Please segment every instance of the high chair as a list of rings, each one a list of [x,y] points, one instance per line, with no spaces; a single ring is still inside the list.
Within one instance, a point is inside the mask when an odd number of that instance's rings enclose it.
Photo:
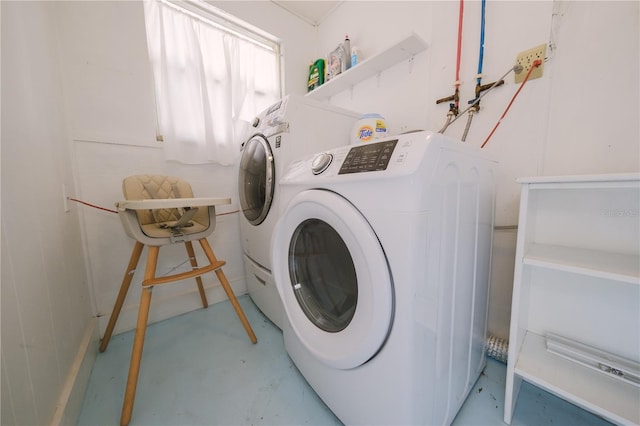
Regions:
[[[253,344],[257,343],[257,339],[221,267],[227,262],[217,259],[206,238],[214,231],[216,218],[215,205],[231,204],[230,198],[194,198],[191,186],[185,181],[175,177],[159,175],[137,175],[125,178],[123,182],[123,192],[126,200],[116,203],[120,219],[128,236],[136,240],[113,310],[100,346],[100,352],[104,352],[108,344],[127,293],[144,246],[149,248],[142,286],[142,291],[126,389],[124,399],[121,420],[121,425],[127,425],[131,419],[153,287],[190,278],[195,278],[203,307],[207,308],[208,304],[201,277],[202,274],[214,271]],[[192,267],[191,271],[156,277],[156,268],[160,246],[183,242]],[[210,264],[198,267],[192,244],[195,239],[199,242]]]

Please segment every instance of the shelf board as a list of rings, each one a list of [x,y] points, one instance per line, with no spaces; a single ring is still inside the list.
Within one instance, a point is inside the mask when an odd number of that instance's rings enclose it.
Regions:
[[[526,332],[515,366],[515,374],[528,382],[598,415],[612,422],[620,424],[640,424],[640,388],[634,385],[553,354],[547,351],[545,337],[531,332]]]
[[[327,99],[334,95],[343,91],[371,77],[404,60],[411,58],[416,54],[426,49],[427,45],[424,40],[413,32],[409,36],[403,39],[379,53],[371,57],[366,59],[305,95],[305,96],[320,100]]]
[[[531,244],[525,254],[523,260],[524,264],[607,279],[632,284],[640,285],[640,256],[619,254],[595,250],[540,244]]]
[[[637,182],[640,180],[640,173],[635,173],[628,173],[584,175],[554,176],[523,177],[516,179],[517,182],[523,184],[551,184],[576,183],[585,184],[586,186],[593,185],[598,185],[604,182]],[[549,188],[553,189],[557,189],[557,185],[549,185]]]

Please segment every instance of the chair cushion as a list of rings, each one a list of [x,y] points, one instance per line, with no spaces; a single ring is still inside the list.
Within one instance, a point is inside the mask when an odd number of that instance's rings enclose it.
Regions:
[[[143,232],[148,236],[152,238],[166,238],[171,237],[172,233],[171,228],[160,228],[157,224],[153,223],[153,224],[142,225],[141,227]],[[195,221],[192,221],[193,225],[188,227],[180,228],[180,232],[186,234],[192,234],[201,232],[206,230],[207,226],[204,225]],[[200,209],[206,210],[206,208],[202,208]]]
[[[194,197],[191,187],[189,183],[177,177],[161,175],[134,175],[123,179],[123,194],[127,200],[161,199],[190,198]],[[165,238],[171,235],[171,227],[184,213],[178,209],[171,209],[145,210],[138,210],[137,215],[142,231],[148,236],[154,238]],[[180,232],[187,234],[192,234],[204,231],[209,227],[210,222],[207,208],[201,207],[190,222],[190,226],[180,228]]]

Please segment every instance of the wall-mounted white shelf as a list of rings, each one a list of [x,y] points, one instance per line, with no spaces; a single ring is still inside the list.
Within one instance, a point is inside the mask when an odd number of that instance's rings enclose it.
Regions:
[[[403,39],[377,54],[364,60],[348,70],[344,72],[305,95],[314,99],[323,100],[343,91],[369,78],[378,74],[392,66],[410,58],[426,49],[427,45],[423,39],[414,33]]]
[[[516,255],[505,396],[504,421],[510,425],[516,404],[522,379],[617,424],[640,424],[640,386],[613,374],[604,363],[595,368],[580,363],[580,358],[570,359],[548,349],[548,336],[556,335],[608,354],[603,360],[622,358],[637,366],[640,361],[640,218],[640,173],[627,174],[529,178],[518,180],[522,185]]]

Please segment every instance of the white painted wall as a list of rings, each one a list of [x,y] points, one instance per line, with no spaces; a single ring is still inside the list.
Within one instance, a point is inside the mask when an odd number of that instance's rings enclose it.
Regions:
[[[97,347],[89,343],[97,341],[88,288],[77,211],[64,212],[62,189],[63,183],[73,190],[71,161],[65,117],[62,109],[63,95],[54,21],[54,4],[45,2],[1,2],[2,50],[2,233],[1,323],[2,327],[2,380],[1,424],[8,425],[74,424],[80,406]]]
[[[164,161],[160,143],[155,141],[156,124],[150,67],[147,54],[142,2],[59,2],[59,10],[62,60],[68,114],[74,153],[73,166],[77,187],[76,197],[101,206],[109,207],[122,198],[121,183],[124,176],[142,173],[162,173],[178,175],[191,182],[196,196],[232,196],[232,204],[218,210],[226,213],[238,210],[237,183],[237,166],[200,165],[196,166]],[[74,206],[80,212],[91,285],[95,298],[101,334],[106,326],[132,247],[132,241],[125,237],[117,215],[86,207]],[[316,30],[270,2],[223,2],[211,3],[280,38],[284,43],[285,88],[302,78],[306,72],[301,52],[315,39]],[[237,294],[247,293],[246,287],[237,213],[220,217],[211,242],[218,257],[227,261],[224,271]],[[195,283],[185,282],[176,285],[157,287],[154,291],[150,323],[200,308]],[[133,281],[115,332],[134,328],[140,294],[141,273]],[[159,275],[177,267],[177,271],[188,270],[183,248],[175,246],[160,255]],[[211,304],[226,298],[214,275],[202,276]],[[146,261],[146,251],[140,264]]]
[[[581,1],[487,1],[483,83],[494,82],[512,66],[518,53],[549,41],[553,32],[557,49],[545,65],[543,77],[527,83],[486,148],[500,163],[496,216],[496,226],[517,225],[520,187],[514,180],[523,176],[626,172],[640,170],[639,99],[639,28],[640,6],[639,2]],[[331,103],[361,112],[379,112],[398,130],[426,129],[439,130],[445,122],[448,104],[435,105],[437,99],[453,94],[455,72],[459,1],[440,1],[376,2],[346,1],[319,26],[319,44],[315,54],[317,58],[334,49],[348,33],[352,45],[360,46],[366,56],[372,56],[410,32],[418,33],[428,44],[428,49],[415,57],[413,63],[401,63],[333,97]],[[516,230],[494,233],[494,255],[489,327],[491,333],[504,338],[508,335]],[[466,1],[465,5],[461,77],[461,110],[473,96],[478,58],[481,1]],[[480,113],[475,116],[467,142],[480,147],[517,89],[510,74],[505,84],[483,98]],[[446,135],[461,138],[467,118],[461,118],[447,130]]]

